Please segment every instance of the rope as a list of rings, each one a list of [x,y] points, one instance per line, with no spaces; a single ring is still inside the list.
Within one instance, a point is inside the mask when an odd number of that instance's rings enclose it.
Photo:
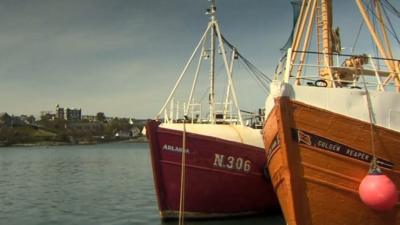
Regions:
[[[377,164],[377,159],[375,150],[375,146],[374,133],[375,133],[374,129],[375,119],[374,120],[372,105],[370,95],[368,90],[364,76],[361,76],[363,81],[363,85],[366,93],[367,106],[370,124],[371,138],[371,149],[373,157],[372,162],[371,160],[370,171],[373,172],[380,172],[380,170]]]
[[[185,154],[186,148],[186,119],[184,119],[183,122],[182,144],[182,153],[181,164],[181,168],[180,195],[179,215],[179,225],[183,225],[184,223],[184,213],[185,193],[185,176],[186,158]]]

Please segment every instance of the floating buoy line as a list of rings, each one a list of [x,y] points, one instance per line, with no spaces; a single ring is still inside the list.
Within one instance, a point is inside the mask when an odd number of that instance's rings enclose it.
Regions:
[[[375,148],[375,131],[374,126],[375,122],[373,115],[370,97],[368,89],[367,89],[364,76],[362,76],[366,97],[368,111],[370,123],[371,139],[371,149],[373,157],[370,166],[368,173],[362,180],[359,186],[359,195],[363,203],[373,209],[381,212],[390,210],[394,208],[397,203],[398,199],[398,194],[396,186],[392,180],[389,177],[382,173],[382,171],[377,163],[377,158]]]

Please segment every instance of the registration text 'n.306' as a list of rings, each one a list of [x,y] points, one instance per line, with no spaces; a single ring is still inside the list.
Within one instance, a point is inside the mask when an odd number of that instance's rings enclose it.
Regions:
[[[234,170],[247,173],[250,172],[251,168],[251,162],[250,160],[246,160],[240,157],[226,156],[222,154],[219,154],[215,153],[215,156],[213,166],[216,167],[230,170]]]

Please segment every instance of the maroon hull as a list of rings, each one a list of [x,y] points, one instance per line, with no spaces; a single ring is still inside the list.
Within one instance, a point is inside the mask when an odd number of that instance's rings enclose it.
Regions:
[[[265,178],[263,172],[265,164],[265,154],[263,149],[243,144],[197,134],[186,133],[186,178],[185,201],[185,217],[197,218],[202,217],[215,217],[234,216],[276,211],[279,207],[271,182]],[[152,121],[145,126],[150,145],[154,179],[160,212],[163,218],[171,218],[176,217],[179,210],[182,145],[182,132],[158,127],[158,122]]]

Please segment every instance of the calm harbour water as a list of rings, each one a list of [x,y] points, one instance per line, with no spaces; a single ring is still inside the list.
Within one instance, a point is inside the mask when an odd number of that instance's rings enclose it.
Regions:
[[[0,148],[0,224],[15,225],[75,225],[98,225],[159,224],[170,225],[177,224],[178,221],[162,222],[159,217],[153,183],[148,147],[146,143],[119,143],[113,144],[82,146],[34,147]],[[285,224],[281,215],[269,217],[258,217],[222,220],[196,221],[189,221],[184,224],[209,225],[223,224],[230,225],[249,224],[280,225]]]

